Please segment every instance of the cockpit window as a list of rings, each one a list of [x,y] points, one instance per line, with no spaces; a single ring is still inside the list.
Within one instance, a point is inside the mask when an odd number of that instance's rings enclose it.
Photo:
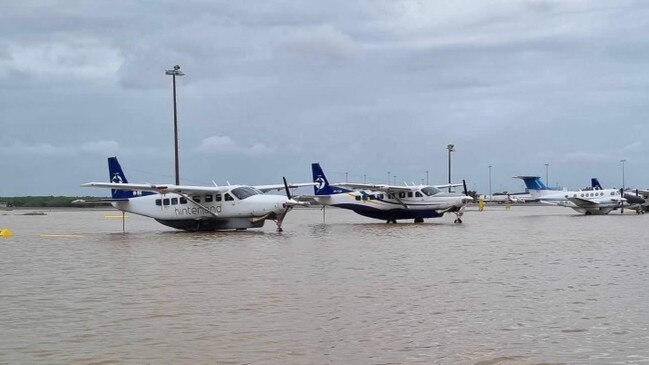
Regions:
[[[441,191],[433,187],[428,186],[421,189],[421,192],[428,196],[431,196],[436,194],[440,192]]]
[[[239,187],[232,190],[230,192],[240,200],[242,200],[254,195],[258,195],[259,193],[256,189],[249,187]]]

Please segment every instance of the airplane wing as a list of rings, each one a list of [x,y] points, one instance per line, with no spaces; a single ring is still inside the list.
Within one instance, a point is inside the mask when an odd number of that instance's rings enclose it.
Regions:
[[[433,185],[432,186],[438,189],[442,189],[452,187],[459,187],[464,185],[461,183],[453,183],[451,184]]]
[[[337,183],[334,185],[348,187],[352,189],[367,190],[374,190],[388,192],[412,192],[414,188],[400,185],[373,184],[355,183]]]
[[[587,199],[585,199],[574,197],[572,197],[567,199],[571,201],[571,202],[578,206],[578,207],[588,209],[601,207],[601,204]]]
[[[196,193],[219,193],[227,191],[230,187],[228,186],[216,186],[212,187],[208,186],[189,186],[169,184],[151,184],[129,183],[116,183],[94,182],[90,182],[80,185],[83,187],[90,187],[105,188],[130,191],[146,191],[158,193],[189,193],[187,194]]]
[[[271,191],[277,191],[284,190],[285,186],[282,184],[278,184],[274,185],[263,185],[251,186],[263,192],[264,193]],[[313,182],[311,183],[307,183],[287,184],[290,189],[307,186],[313,186],[318,184]]]

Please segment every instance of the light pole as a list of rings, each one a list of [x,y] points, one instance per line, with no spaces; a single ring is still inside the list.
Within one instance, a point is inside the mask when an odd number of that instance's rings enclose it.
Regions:
[[[490,165],[488,166],[489,170],[489,198],[491,201],[492,193],[492,165]]]
[[[387,173],[388,178],[387,183],[389,186],[390,182],[390,176],[391,174],[389,170]]]
[[[625,165],[626,159],[621,159],[623,160],[620,160],[622,168],[622,190],[624,190],[625,186]]]
[[[426,185],[430,184],[429,183],[429,172],[430,171],[426,170]]]
[[[180,69],[180,65],[175,65],[172,70],[166,70],[165,73],[167,75],[172,75],[173,85],[173,101],[174,123],[174,142],[175,164],[175,184],[180,186],[179,171],[179,167],[178,144],[178,131],[177,114],[176,91],[176,76],[184,76],[184,73]]]
[[[345,172],[345,181],[347,184],[348,180],[348,172]]]
[[[448,153],[448,183],[450,186],[451,182],[451,152],[454,152],[454,146],[453,144],[449,144],[447,145]],[[451,188],[449,185],[448,189],[449,193],[451,192]]]
[[[397,177],[395,174],[393,177],[394,181],[394,185],[396,185],[396,181]]]
[[[366,183],[366,174],[362,175],[364,176],[364,183]]]
[[[549,163],[545,163],[546,177],[545,175],[546,179],[546,183],[549,188],[550,186],[550,184],[548,178],[548,173]]]

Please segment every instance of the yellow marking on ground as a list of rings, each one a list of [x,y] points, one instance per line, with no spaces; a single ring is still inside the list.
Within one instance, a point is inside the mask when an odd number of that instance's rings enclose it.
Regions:
[[[40,234],[40,237],[45,238],[57,237],[58,238],[81,238],[85,237],[83,235],[73,234]]]

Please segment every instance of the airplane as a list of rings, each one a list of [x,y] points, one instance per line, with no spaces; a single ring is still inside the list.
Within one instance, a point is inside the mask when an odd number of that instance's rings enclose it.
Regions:
[[[607,214],[616,209],[622,207],[626,200],[617,189],[604,189],[590,190],[568,191],[551,190],[542,183],[540,177],[536,176],[513,176],[523,180],[528,190],[532,197],[538,199],[542,203],[567,207],[571,208],[586,215],[602,215]]]
[[[532,198],[530,194],[525,192],[521,193],[509,193],[506,192],[502,193],[495,193],[491,195],[482,195],[481,198],[486,202],[491,202],[501,204],[519,204],[538,201],[538,199]]]
[[[625,190],[620,189],[621,192],[623,192],[623,196],[626,200],[625,204],[622,206],[621,210],[622,214],[625,207],[629,209],[635,210],[637,214],[643,214],[649,210],[649,190],[638,189],[632,190],[630,189],[625,191]],[[596,190],[602,190],[602,187],[597,178],[591,178],[591,189]]]
[[[112,206],[119,210],[152,218],[164,225],[177,229],[191,231],[240,230],[262,227],[266,220],[272,220],[276,223],[278,231],[282,232],[282,224],[288,212],[297,205],[306,205],[306,203],[294,200],[289,189],[301,186],[312,186],[312,183],[288,185],[284,177],[284,185],[261,185],[257,186],[239,185],[216,186],[196,186],[167,184],[129,183],[116,157],[109,157],[108,162],[110,182],[91,182],[82,184],[83,187],[111,188],[111,198],[103,201],[110,201]],[[286,191],[286,195],[264,195],[265,192],[282,190]]]
[[[384,220],[388,223],[396,223],[401,219],[414,219],[414,223],[422,223],[425,218],[433,218],[442,217],[444,213],[451,212],[456,214],[455,223],[462,223],[461,218],[464,212],[464,207],[474,199],[466,194],[466,184],[464,184],[465,194],[447,193],[438,190],[442,187],[459,186],[459,184],[440,185],[436,186],[420,185],[400,186],[396,185],[349,183],[342,183],[330,184],[319,163],[312,163],[312,171],[315,196],[311,197],[324,206],[334,206],[350,210],[367,217]]]

